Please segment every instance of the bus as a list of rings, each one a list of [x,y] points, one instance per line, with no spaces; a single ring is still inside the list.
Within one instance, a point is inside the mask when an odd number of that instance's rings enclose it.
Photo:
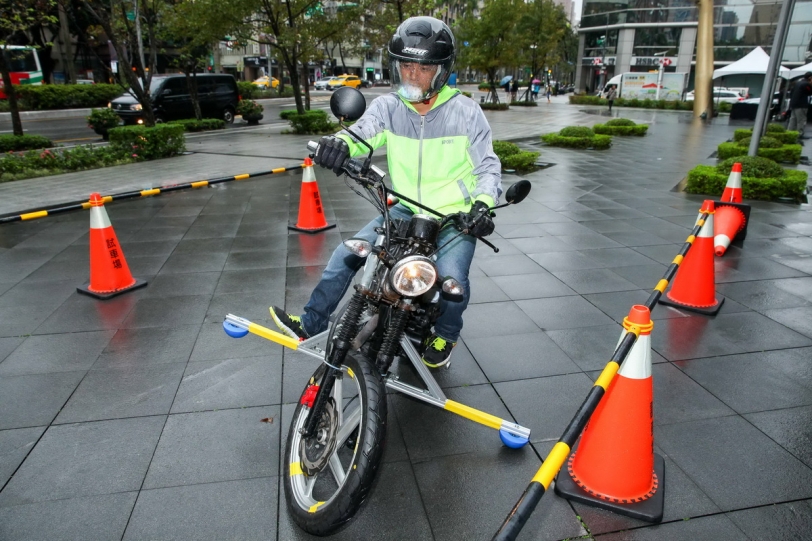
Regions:
[[[43,75],[37,52],[35,48],[26,46],[0,45],[7,64],[10,68],[10,74],[13,85],[41,85],[43,80]],[[6,99],[2,77],[0,77],[0,99]]]

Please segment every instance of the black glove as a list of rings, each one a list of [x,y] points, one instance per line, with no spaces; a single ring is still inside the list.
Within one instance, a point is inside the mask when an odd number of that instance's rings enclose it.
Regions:
[[[488,205],[481,201],[476,201],[469,213],[463,215],[465,227],[471,235],[478,237],[484,237],[490,235],[494,230],[494,224],[491,218],[491,213]]]
[[[349,146],[345,141],[335,136],[325,136],[320,139],[318,151],[314,157],[314,163],[321,166],[332,170],[337,175],[341,175],[341,171],[342,167],[349,156]]]

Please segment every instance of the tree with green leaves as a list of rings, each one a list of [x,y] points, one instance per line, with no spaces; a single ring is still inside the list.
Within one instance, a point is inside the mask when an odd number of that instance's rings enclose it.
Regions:
[[[4,91],[8,98],[12,121],[13,135],[20,136],[24,135],[21,119],[19,113],[19,104],[14,90],[10,73],[14,55],[22,53],[8,47],[20,41],[21,35],[28,31],[31,27],[45,23],[53,23],[55,19],[53,14],[54,0],[0,0],[0,73],[3,83]]]
[[[116,52],[118,65],[118,72],[122,83],[129,86],[129,91],[138,101],[141,106],[146,125],[152,126],[156,123],[149,89],[153,77],[157,72],[157,54],[164,44],[160,41],[162,33],[161,27],[163,14],[167,8],[167,3],[163,0],[79,0],[81,6],[99,25]]]
[[[531,67],[528,83],[527,99],[529,102],[532,79],[537,76],[537,70],[557,64],[560,60],[561,54],[560,44],[568,30],[569,25],[562,7],[551,0],[528,0],[523,7],[514,38],[519,46],[519,60],[521,65]]]
[[[487,100],[495,103],[499,102],[496,84],[496,73],[502,66],[516,66],[517,59],[522,53],[522,42],[516,30],[524,15],[525,5],[524,0],[491,0],[486,2],[482,10],[476,13],[468,11],[456,27],[455,34],[458,43],[468,42],[469,46],[459,48],[460,54],[457,62],[459,66],[467,66],[487,74],[490,90]]]
[[[212,45],[231,33],[236,33],[242,23],[242,4],[238,2],[225,2],[218,0],[175,0],[163,13],[161,29],[161,40],[172,48],[173,55],[172,64],[178,68],[185,74],[195,116],[199,121],[202,117],[198,96],[197,73],[203,70],[208,60]]]

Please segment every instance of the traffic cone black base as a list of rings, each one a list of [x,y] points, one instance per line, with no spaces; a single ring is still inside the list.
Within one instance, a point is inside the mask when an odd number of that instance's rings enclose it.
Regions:
[[[648,499],[633,503],[617,500],[609,500],[594,496],[577,485],[570,475],[568,471],[563,468],[556,478],[554,488],[556,494],[561,497],[595,507],[609,510],[616,513],[651,523],[659,523],[663,520],[664,500],[664,459],[659,455],[654,453],[654,471],[659,485]],[[607,457],[610,461],[612,457]]]
[[[695,312],[705,315],[712,316],[716,315],[719,311],[726,298],[721,295],[715,293],[715,303],[713,306],[705,307],[701,307],[689,305],[669,299],[666,295],[661,296],[658,302],[664,305]]]
[[[329,224],[323,227],[312,229],[306,229],[298,227],[294,225],[288,225],[288,229],[297,231],[305,233],[313,234],[328,230],[336,227],[336,224]]]
[[[84,294],[100,299],[105,300],[127,292],[136,289],[146,286],[149,282],[139,279],[135,279],[135,283],[125,288],[124,288],[110,292],[95,292],[89,289],[90,284],[89,282],[83,286],[77,287],[77,291]]]

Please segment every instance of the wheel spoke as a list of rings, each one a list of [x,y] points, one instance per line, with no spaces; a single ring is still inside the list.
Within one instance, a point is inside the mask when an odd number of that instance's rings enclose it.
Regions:
[[[361,404],[359,403],[352,411],[344,417],[344,423],[340,425],[336,438],[336,445],[337,449],[344,445],[346,441],[360,423],[362,417]]]
[[[338,456],[338,452],[336,452],[329,458],[329,466],[337,485],[341,487],[346,477],[346,474]]]
[[[304,496],[307,498],[312,499],[312,495],[313,491],[318,475],[318,474],[312,477],[306,477],[305,484]]]

